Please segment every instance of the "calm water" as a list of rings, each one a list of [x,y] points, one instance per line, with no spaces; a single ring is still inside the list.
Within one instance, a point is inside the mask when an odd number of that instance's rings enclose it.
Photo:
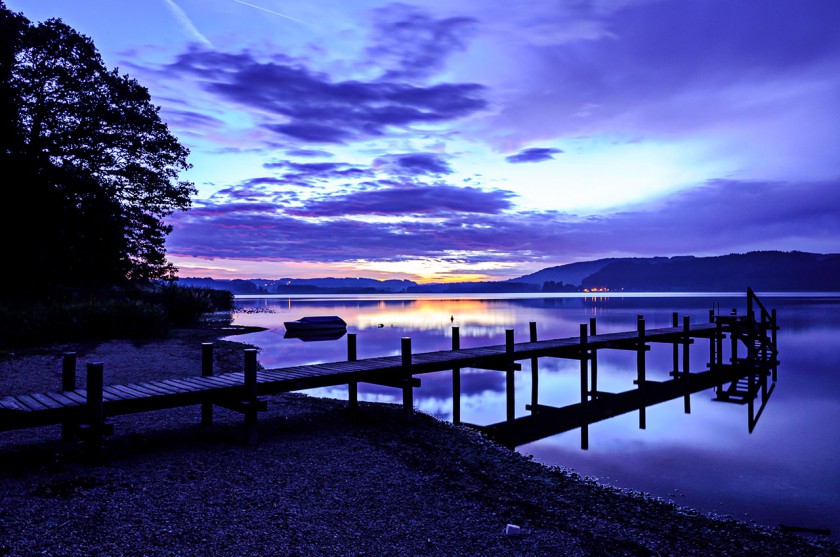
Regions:
[[[837,539],[840,529],[840,294],[786,296],[763,294],[765,306],[778,309],[780,364],[777,385],[753,433],[748,432],[747,406],[714,402],[711,390],[692,395],[690,416],[684,413],[682,398],[648,408],[646,430],[638,429],[638,413],[628,414],[589,426],[589,450],[581,451],[579,431],[571,431],[517,448],[546,464],[563,466],[616,486],[638,489],[680,504],[773,526],[782,524],[831,529]],[[637,314],[645,316],[648,328],[670,326],[673,312],[690,316],[692,322],[707,322],[709,309],[746,311],[744,294],[684,295],[629,295],[592,298],[561,294],[548,296],[472,295],[449,297],[416,295],[411,297],[381,296],[237,298],[236,324],[268,327],[266,331],[235,338],[261,347],[259,359],[266,368],[346,359],[346,339],[312,342],[284,338],[283,322],[309,315],[340,315],[348,324],[348,331],[358,334],[358,358],[400,354],[400,337],[411,336],[413,352],[447,349],[451,346],[451,325],[459,326],[462,348],[504,343],[505,329],[514,328],[517,342],[528,340],[528,322],[537,322],[539,339],[578,336],[579,325],[597,316],[598,333],[633,330]],[[463,370],[462,375],[461,420],[483,425],[505,420],[505,380],[503,372]],[[539,403],[559,406],[579,401],[579,363],[545,357],[539,364]],[[415,390],[415,404],[421,411],[446,419],[452,419],[451,372],[421,375],[422,386]],[[599,390],[618,392],[632,389],[635,376],[635,352],[599,351]],[[648,379],[665,381],[672,366],[671,345],[655,344],[648,354]],[[523,417],[531,396],[531,375],[528,362],[522,361],[523,371],[516,374],[516,412]],[[402,403],[400,390],[359,384],[360,399]],[[692,370],[704,369],[708,359],[708,341],[698,340],[691,350]],[[312,395],[347,398],[346,387],[305,391]]]

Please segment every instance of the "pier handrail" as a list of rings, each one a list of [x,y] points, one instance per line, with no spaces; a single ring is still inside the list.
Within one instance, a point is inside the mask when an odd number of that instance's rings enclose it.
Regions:
[[[767,310],[754,291],[750,286],[747,289],[748,315],[751,320],[755,321],[755,312],[754,305],[758,307],[760,311],[760,317],[759,321],[764,328],[769,323],[774,330],[776,325],[774,311],[773,314]]]

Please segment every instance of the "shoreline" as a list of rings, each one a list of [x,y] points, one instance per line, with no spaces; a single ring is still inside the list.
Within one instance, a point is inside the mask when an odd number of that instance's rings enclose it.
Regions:
[[[543,465],[490,442],[475,431],[418,413],[414,421],[406,425],[397,406],[360,402],[360,413],[348,412],[346,402],[291,394],[268,397],[270,410],[260,415],[260,443],[249,448],[238,443],[242,416],[219,409],[212,429],[200,428],[198,406],[112,418],[117,433],[106,440],[106,462],[98,467],[83,464],[79,447],[60,443],[57,426],[0,433],[0,483],[6,495],[0,505],[0,555],[60,554],[155,555],[213,554],[220,555],[311,554],[361,555],[840,555],[840,544],[825,538],[809,538],[678,507],[645,494],[609,487],[565,469]],[[137,374],[198,375],[201,341],[214,338],[217,365],[241,365],[244,344],[217,339],[230,331],[186,332],[164,341],[110,341],[80,350],[80,362],[90,357],[105,361],[106,382],[147,380]],[[41,350],[0,363],[3,385],[47,384],[54,390],[53,372],[27,373],[58,357]],[[521,526],[521,536],[507,537],[504,532],[507,524]]]

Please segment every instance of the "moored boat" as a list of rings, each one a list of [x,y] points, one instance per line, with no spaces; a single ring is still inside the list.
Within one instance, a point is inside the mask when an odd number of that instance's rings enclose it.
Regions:
[[[310,316],[294,321],[283,322],[287,332],[318,331],[337,330],[346,329],[347,325],[344,320],[337,316]]]

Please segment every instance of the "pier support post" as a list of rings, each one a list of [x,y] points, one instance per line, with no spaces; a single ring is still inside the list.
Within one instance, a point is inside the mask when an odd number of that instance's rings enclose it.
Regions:
[[[411,348],[411,337],[403,337],[401,340],[401,361],[404,372],[403,375],[406,382],[403,386],[403,405],[404,415],[407,420],[413,419],[413,388],[408,380],[412,377],[411,368],[412,357]]]
[[[715,335],[711,335],[709,338],[709,362],[708,367],[711,369],[714,364],[716,360],[715,349]],[[709,313],[709,323],[715,323],[714,314],[714,310],[710,308]]]
[[[244,410],[245,426],[245,444],[252,445],[256,444],[258,439],[257,424],[257,413],[258,409],[257,400],[257,350],[252,348],[244,350],[245,359],[244,368],[244,398],[245,406]]]
[[[348,383],[348,405],[350,410],[354,411],[358,410],[358,382],[354,381]],[[357,361],[357,333],[347,333],[347,361]]]
[[[680,340],[675,340],[672,346],[673,352],[673,356],[672,371],[670,375],[675,378],[679,377],[679,350]],[[679,325],[679,319],[678,312],[672,312],[672,327],[677,328]]]
[[[755,409],[756,387],[756,374],[751,372],[747,377],[748,385],[747,406],[748,404],[748,432],[752,433],[757,422],[755,418]]]
[[[213,375],[213,364],[214,356],[213,352],[214,348],[213,343],[207,342],[201,344],[201,373],[202,377],[208,377]],[[213,422],[213,405],[211,401],[204,401],[201,406],[201,425],[205,427],[211,426]]]
[[[590,375],[591,381],[589,387],[590,399],[593,400],[597,398],[598,380],[598,367],[597,350],[593,348],[589,351],[590,359],[589,368],[590,366]],[[596,320],[595,316],[589,319],[589,335],[593,337],[597,335]]]
[[[738,358],[738,340],[735,333],[734,328],[734,319],[732,329],[730,332],[730,361],[734,366]],[[733,308],[731,311],[731,314],[734,318],[737,314],[737,309]]]
[[[690,335],[690,316],[683,316],[683,354],[682,377],[686,394],[684,398],[684,412],[687,414],[691,413],[690,388],[690,346],[691,342]]]
[[[588,341],[588,329],[586,324],[580,324],[579,332],[580,344],[579,352],[580,364],[580,390],[581,404],[588,403],[588,370],[589,366]],[[588,424],[581,425],[581,450],[588,450],[589,441]]]
[[[101,457],[103,449],[103,438],[105,430],[103,389],[104,385],[103,378],[103,363],[87,363],[86,392],[86,406],[87,422],[86,441],[88,456],[96,460]]]
[[[531,401],[532,413],[538,406],[539,378],[539,357],[531,357],[531,383],[532,392]],[[533,343],[538,341],[537,328],[537,322],[529,322],[529,341]]]
[[[506,417],[509,422],[515,420],[515,372],[512,367],[514,350],[514,329],[506,329],[505,341],[506,353],[510,358],[508,362],[510,366],[505,372],[506,376]]]
[[[645,352],[646,348],[645,339],[645,319],[640,314],[637,318],[637,330],[638,334],[637,349],[637,383],[640,395],[641,403],[639,411],[639,429],[646,429],[646,390],[645,386],[646,378],[646,357]]]
[[[76,380],[77,358],[75,352],[68,352],[63,354],[62,363],[62,382],[61,391],[72,391],[76,389]],[[72,441],[76,438],[76,434],[78,427],[78,423],[73,420],[64,420],[62,423],[61,437],[63,441]]]
[[[776,309],[771,309],[771,329],[772,349],[775,351],[772,355],[773,359],[772,372],[772,378],[773,382],[777,382],[777,360],[776,356],[777,344],[777,314]]]
[[[453,368],[452,373],[452,379],[453,423],[458,425],[461,421],[461,408],[460,401],[461,395],[460,368]],[[460,350],[460,330],[458,326],[452,326],[452,350]]]

